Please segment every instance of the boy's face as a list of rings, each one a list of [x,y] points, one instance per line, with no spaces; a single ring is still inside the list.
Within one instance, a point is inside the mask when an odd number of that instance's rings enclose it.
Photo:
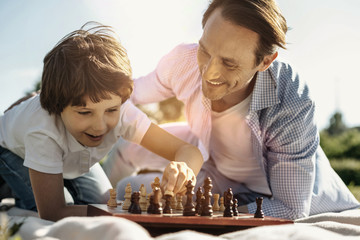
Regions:
[[[89,147],[94,147],[98,146],[102,143],[104,138],[106,134],[114,128],[117,124],[119,120],[119,116],[121,103],[121,97],[116,95],[110,94],[111,99],[104,99],[97,103],[93,103],[89,98],[85,96],[86,106],[72,106],[70,105],[65,108],[61,114],[61,118],[66,128],[77,141],[83,145]]]

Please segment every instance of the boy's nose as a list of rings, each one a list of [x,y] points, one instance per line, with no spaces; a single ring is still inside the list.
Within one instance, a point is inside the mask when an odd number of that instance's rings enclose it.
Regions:
[[[106,128],[107,124],[106,126],[106,119],[105,121],[104,117],[99,117],[97,118],[96,118],[93,122],[92,126],[93,130],[100,134],[102,134]]]

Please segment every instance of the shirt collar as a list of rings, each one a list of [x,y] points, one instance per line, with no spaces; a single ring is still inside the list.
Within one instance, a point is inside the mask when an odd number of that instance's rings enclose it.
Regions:
[[[250,105],[250,111],[255,111],[263,109],[274,105],[279,103],[280,102],[277,95],[276,69],[277,68],[273,66],[274,62],[267,70],[262,72],[258,72],[254,88],[253,93],[252,99]]]
[[[78,142],[71,134],[67,129],[65,129],[66,133],[67,142],[68,144],[68,148],[70,152],[76,152],[83,151],[87,149],[87,147],[85,147]]]

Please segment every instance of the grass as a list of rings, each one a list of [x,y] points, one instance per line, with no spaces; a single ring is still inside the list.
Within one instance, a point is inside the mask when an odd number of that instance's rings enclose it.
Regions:
[[[360,186],[356,186],[356,185],[351,184],[349,185],[348,186],[349,190],[352,192],[356,199],[360,202]]]
[[[354,195],[357,200],[360,201],[360,186],[359,182],[360,176],[360,159],[355,159],[346,158],[342,159],[330,159],[330,164],[343,180],[347,185],[349,189]]]

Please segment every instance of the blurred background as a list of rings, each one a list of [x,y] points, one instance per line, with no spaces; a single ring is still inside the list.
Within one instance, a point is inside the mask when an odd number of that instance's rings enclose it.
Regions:
[[[133,74],[135,78],[148,73],[153,70],[160,58],[178,44],[184,42],[197,42],[202,32],[201,23],[202,15],[208,4],[208,0],[89,0],[32,0],[0,0],[0,114],[16,100],[35,89],[41,78],[42,61],[47,52],[66,34],[79,28],[88,21],[96,21],[114,27],[128,53],[133,69]],[[356,0],[337,1],[333,0],[276,0],[291,29],[288,33],[288,49],[280,51],[279,59],[289,61],[298,71],[301,78],[305,79],[316,102],[316,119],[321,132],[321,144],[338,172],[351,188],[360,185],[360,111],[357,105],[360,101],[360,78],[358,62],[360,51],[360,1]],[[157,123],[183,120],[182,105],[174,98],[161,103],[139,106]]]

